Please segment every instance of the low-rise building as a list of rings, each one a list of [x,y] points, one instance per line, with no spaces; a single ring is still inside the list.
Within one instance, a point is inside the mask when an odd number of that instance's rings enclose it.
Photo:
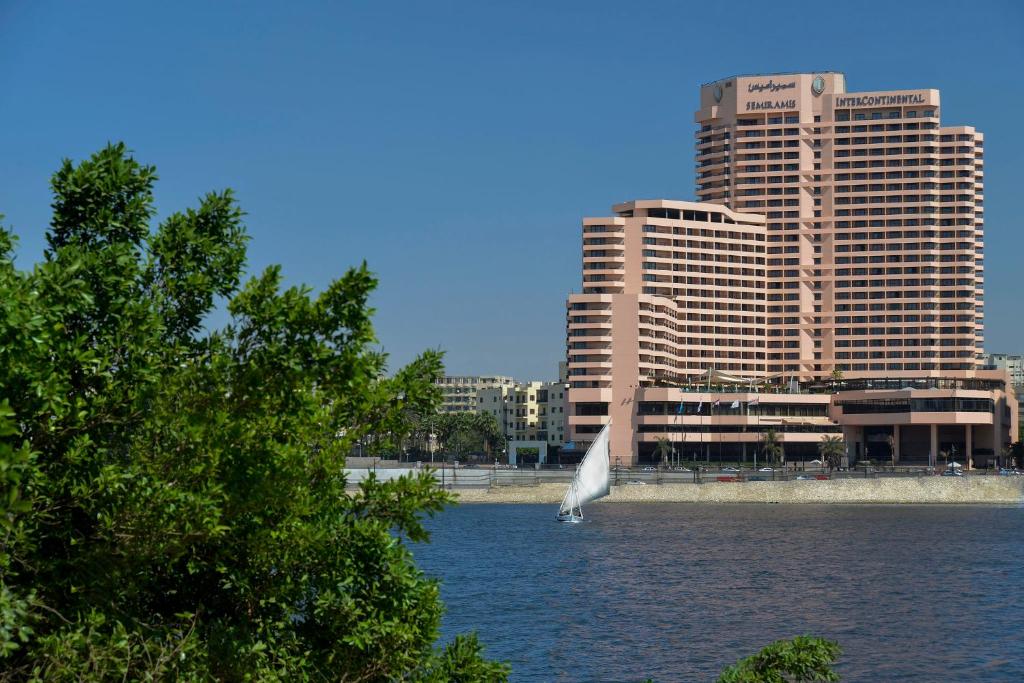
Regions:
[[[1018,395],[1024,390],[1024,356],[998,353],[986,353],[979,356],[979,362],[983,368],[1004,370],[1008,372]]]
[[[494,387],[481,390],[478,395],[477,410],[493,415],[497,420],[507,440],[528,441],[546,441],[549,447],[560,447],[566,442],[567,386],[564,382],[549,382],[531,381],[517,384],[513,387]]]
[[[515,386],[515,378],[504,376],[445,376],[437,380],[436,384],[440,386],[443,398],[440,412],[453,412],[476,411],[478,403],[478,394],[481,390],[491,388],[509,388]]]

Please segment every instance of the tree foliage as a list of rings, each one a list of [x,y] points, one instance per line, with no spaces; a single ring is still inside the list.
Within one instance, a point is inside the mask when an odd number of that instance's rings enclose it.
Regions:
[[[673,452],[673,446],[669,439],[663,437],[658,439],[653,452],[656,458],[659,458],[660,464],[667,465],[670,458]]]
[[[832,668],[841,651],[837,642],[809,636],[799,636],[789,640],[781,640],[770,644],[754,655],[743,659],[724,670],[718,679],[718,683],[802,683],[839,681],[840,677]]]
[[[499,423],[493,415],[488,412],[459,412],[443,413],[428,419],[428,423],[435,432],[441,452],[462,456],[468,454],[483,454],[490,457],[501,450],[504,440]]]
[[[354,441],[370,434],[401,434],[408,412],[432,413],[439,399],[433,381],[442,371],[440,352],[428,351],[390,376],[375,340],[367,301],[377,282],[365,265],[350,270],[316,296],[306,287],[284,287],[279,267],[271,267],[242,285],[246,240],[242,214],[230,191],[207,194],[197,208],[173,214],[152,229],[155,168],[137,163],[119,143],[78,164],[66,160],[53,178],[53,215],[43,260],[29,272],[14,268],[14,235],[0,228],[0,619],[0,678],[11,680],[442,680],[504,680],[507,668],[484,660],[473,636],[435,650],[442,610],[437,585],[417,571],[406,544],[428,540],[422,520],[452,501],[426,474],[383,483],[372,478],[346,493],[343,459]],[[202,324],[218,299],[226,300],[231,321],[221,330],[205,331]]]
[[[769,428],[763,435],[762,440],[762,447],[766,457],[770,462],[775,463],[781,462],[782,452],[783,452],[781,443],[776,432],[773,428]]]
[[[841,437],[836,435],[824,435],[818,445],[818,450],[823,462],[828,466],[830,470],[841,466],[846,449],[845,443]]]

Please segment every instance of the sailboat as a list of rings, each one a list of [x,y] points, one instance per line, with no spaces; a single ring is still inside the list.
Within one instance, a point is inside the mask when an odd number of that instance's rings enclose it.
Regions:
[[[559,509],[556,519],[561,522],[578,523],[583,521],[582,505],[608,495],[610,491],[609,440],[609,432],[610,422],[603,427],[589,448],[575,473]]]

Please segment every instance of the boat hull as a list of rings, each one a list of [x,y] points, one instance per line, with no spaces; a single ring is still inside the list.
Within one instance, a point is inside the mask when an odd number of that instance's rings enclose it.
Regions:
[[[556,520],[560,522],[571,523],[579,523],[583,522],[583,517],[578,515],[572,514],[560,514],[556,516]]]

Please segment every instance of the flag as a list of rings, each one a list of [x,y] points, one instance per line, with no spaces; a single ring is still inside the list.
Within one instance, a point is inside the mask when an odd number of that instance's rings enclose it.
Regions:
[[[731,409],[738,409],[739,407],[739,401],[735,399],[730,406]]]
[[[716,399],[713,404],[713,407],[720,407],[720,399]]]
[[[755,399],[749,402],[748,403],[748,408],[751,407],[755,407],[759,405],[759,399],[755,398]]]
[[[678,404],[677,410],[677,414],[683,414],[684,410],[684,405],[682,401]]]
[[[702,409],[703,403],[703,401],[701,400],[698,405],[697,410],[696,408],[696,413],[700,413]]]

